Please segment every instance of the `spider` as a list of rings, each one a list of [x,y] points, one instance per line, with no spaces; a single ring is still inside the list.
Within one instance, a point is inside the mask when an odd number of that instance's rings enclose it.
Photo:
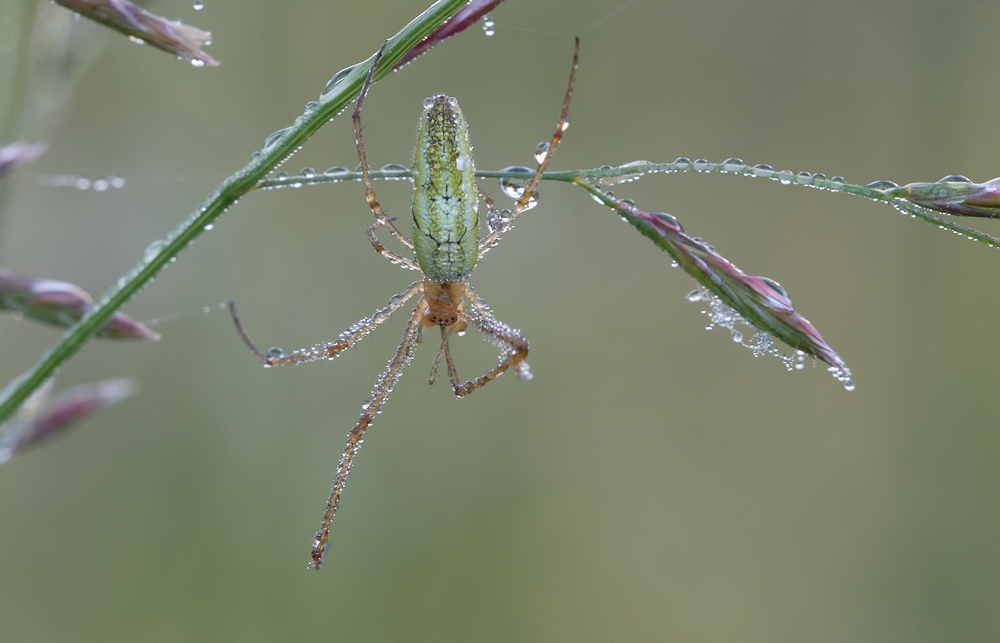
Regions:
[[[378,202],[368,168],[362,137],[361,110],[385,46],[376,54],[356,103],[352,118],[367,200],[376,220],[366,230],[369,239],[376,252],[407,269],[422,273],[424,277],[390,299],[390,304],[346,329],[336,340],[285,354],[275,348],[265,353],[258,348],[240,322],[233,301],[229,306],[238,333],[265,367],[333,359],[373,331],[417,294],[422,295],[410,316],[396,353],[376,382],[370,399],[363,404],[359,420],[349,433],[311,554],[313,567],[322,567],[329,540],[329,532],[351,467],[369,427],[381,410],[422,338],[423,328],[439,326],[442,340],[429,377],[432,385],[442,357],[456,398],[462,398],[512,368],[523,381],[532,378],[526,359],[530,343],[518,332],[497,319],[467,281],[478,260],[494,247],[520,213],[532,206],[535,188],[568,124],[568,111],[577,68],[579,44],[577,37],[569,81],[555,133],[511,211],[498,212],[489,196],[477,187],[466,122],[456,100],[441,93],[425,99],[418,127],[413,169],[412,241],[400,232]],[[461,383],[448,346],[452,333],[463,333],[469,323],[502,349],[498,365],[477,378]],[[415,256],[415,260],[385,249],[374,232],[382,226]],[[489,233],[479,239],[478,196],[486,201]]]

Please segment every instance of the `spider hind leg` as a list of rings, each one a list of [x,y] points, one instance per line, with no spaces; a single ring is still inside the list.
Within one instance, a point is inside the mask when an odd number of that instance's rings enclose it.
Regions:
[[[469,322],[481,333],[487,336],[503,349],[499,363],[491,370],[472,380],[462,383],[457,374],[447,341],[442,343],[442,350],[455,396],[460,398],[467,395],[488,383],[512,367],[521,380],[530,380],[532,376],[528,365],[525,361],[529,350],[529,343],[519,332],[495,318],[489,308],[470,286],[466,283],[466,295],[472,304],[466,315]]]
[[[401,342],[396,353],[376,382],[370,399],[364,404],[358,421],[349,433],[346,446],[336,472],[331,492],[322,518],[320,527],[314,539],[311,557],[313,566],[317,569],[322,567],[329,539],[329,530],[336,513],[354,459],[363,443],[365,431],[372,423],[381,410],[402,374],[403,369],[412,359],[416,345],[422,318],[427,306],[425,299],[421,299],[417,306],[413,309]]]

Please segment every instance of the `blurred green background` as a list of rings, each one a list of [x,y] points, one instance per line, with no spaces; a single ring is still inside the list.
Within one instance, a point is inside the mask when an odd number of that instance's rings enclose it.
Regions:
[[[0,468],[0,641],[92,641],[992,641],[1000,638],[1000,442],[996,404],[1000,253],[860,199],[733,176],[655,176],[614,189],[646,209],[669,211],[747,272],[775,278],[853,369],[858,390],[848,393],[819,366],[794,373],[736,346],[683,297],[695,285],[647,240],[572,186],[543,184],[540,202],[481,264],[471,281],[500,317],[530,338],[534,381],[505,377],[462,402],[426,378],[435,351],[424,345],[366,440],[346,491],[323,572],[307,570],[309,547],[347,431],[400,338],[402,314],[335,362],[265,371],[245,349],[218,303],[234,298],[258,343],[290,349],[332,338],[413,279],[372,252],[363,232],[371,217],[359,183],[267,192],[247,196],[125,309],[139,320],[164,319],[158,344],[91,343],[62,371],[56,389],[108,377],[134,377],[141,392],[60,440]],[[985,2],[637,1],[587,31],[622,5],[618,0],[510,2],[495,10],[495,37],[475,26],[374,87],[364,107],[369,162],[409,164],[421,100],[440,91],[460,98],[481,169],[531,163],[535,143],[550,136],[564,91],[574,34],[585,30],[571,124],[552,169],[700,157],[843,175],[854,183],[926,181],[959,172],[979,181],[998,176],[1000,5]],[[24,134],[51,140],[51,151],[7,180],[1,265],[26,274],[71,280],[98,296],[137,262],[147,244],[165,235],[275,130],[290,124],[335,72],[364,58],[426,6],[427,1],[209,0],[199,13],[186,1],[161,0],[148,7],[212,31],[219,68],[197,69],[84,22],[73,27],[103,44],[57,118]],[[58,340],[58,330],[2,317],[0,379],[9,381]],[[340,117],[281,169],[357,164],[349,118]],[[492,365],[496,351],[472,333],[453,343],[460,374],[471,377]],[[98,192],[45,186],[45,176],[125,177],[125,188]],[[408,219],[410,185],[384,182],[376,186],[391,215]],[[1000,235],[998,223],[978,221],[980,229]]]

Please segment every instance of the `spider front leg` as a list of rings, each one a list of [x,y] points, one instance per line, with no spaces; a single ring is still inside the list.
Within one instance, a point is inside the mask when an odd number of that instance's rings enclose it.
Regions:
[[[536,171],[525,186],[510,215],[485,237],[479,243],[479,258],[483,257],[491,248],[495,246],[500,237],[512,226],[515,219],[525,210],[533,196],[537,185],[563,135],[569,124],[568,112],[573,90],[578,63],[579,45],[579,36],[575,41],[575,47],[569,80],[560,115],[555,132],[548,143],[545,154],[539,162]]]
[[[386,249],[381,243],[375,234],[375,230],[381,225],[384,225],[380,219],[366,229],[370,241],[374,249],[393,263],[401,265],[408,269],[422,272],[418,264],[412,260],[401,256]]]
[[[376,55],[357,100],[355,109],[352,117],[361,170],[366,191],[366,198],[377,220],[377,225],[385,225],[396,238],[405,246],[411,250],[415,249],[413,242],[404,236],[385,213],[376,197],[372,181],[370,176],[364,148],[361,123],[361,110],[363,101],[372,83],[374,73],[380,60],[385,47],[385,43]],[[369,232],[370,238],[374,238],[370,227]],[[380,253],[385,254],[382,250],[378,250],[380,245],[375,246]],[[373,245],[377,244],[377,240],[373,240]]]
[[[258,348],[242,325],[236,311],[234,302],[229,303],[231,314],[239,334],[255,355],[260,358],[266,367],[280,365],[302,363],[334,358],[346,349],[356,344],[386,320],[416,294],[423,291],[423,281],[413,282],[406,291],[391,298],[388,306],[378,310],[370,317],[364,318],[344,331],[336,340],[308,348],[299,349],[288,355],[274,349],[265,353]]]
[[[418,339],[422,316],[427,308],[426,300],[421,299],[420,303],[413,309],[401,342],[395,355],[376,382],[370,400],[364,404],[358,423],[349,432],[346,446],[336,472],[333,487],[317,533],[313,543],[312,562],[315,568],[319,569],[322,565],[329,539],[329,530],[336,513],[343,490],[354,459],[362,444],[365,431],[380,412],[388,397],[401,376],[404,367],[412,359]]]
[[[529,342],[516,330],[497,320],[483,300],[467,285],[467,297],[473,304],[467,315],[468,319],[480,332],[493,338],[500,344],[507,347],[498,365],[491,370],[477,378],[461,384],[450,353],[446,337],[443,342],[442,348],[453,390],[456,397],[463,397],[488,383],[510,368],[514,368],[520,380],[530,380],[532,376],[525,360],[529,350]]]

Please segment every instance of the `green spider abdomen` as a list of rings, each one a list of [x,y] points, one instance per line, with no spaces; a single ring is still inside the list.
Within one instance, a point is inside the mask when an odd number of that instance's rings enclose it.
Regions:
[[[439,94],[424,100],[424,110],[419,121],[413,167],[414,176],[413,213],[413,240],[417,261],[427,278],[440,282],[464,281],[473,270],[478,258],[478,197],[475,184],[474,165],[468,138],[468,128],[456,99]]]

